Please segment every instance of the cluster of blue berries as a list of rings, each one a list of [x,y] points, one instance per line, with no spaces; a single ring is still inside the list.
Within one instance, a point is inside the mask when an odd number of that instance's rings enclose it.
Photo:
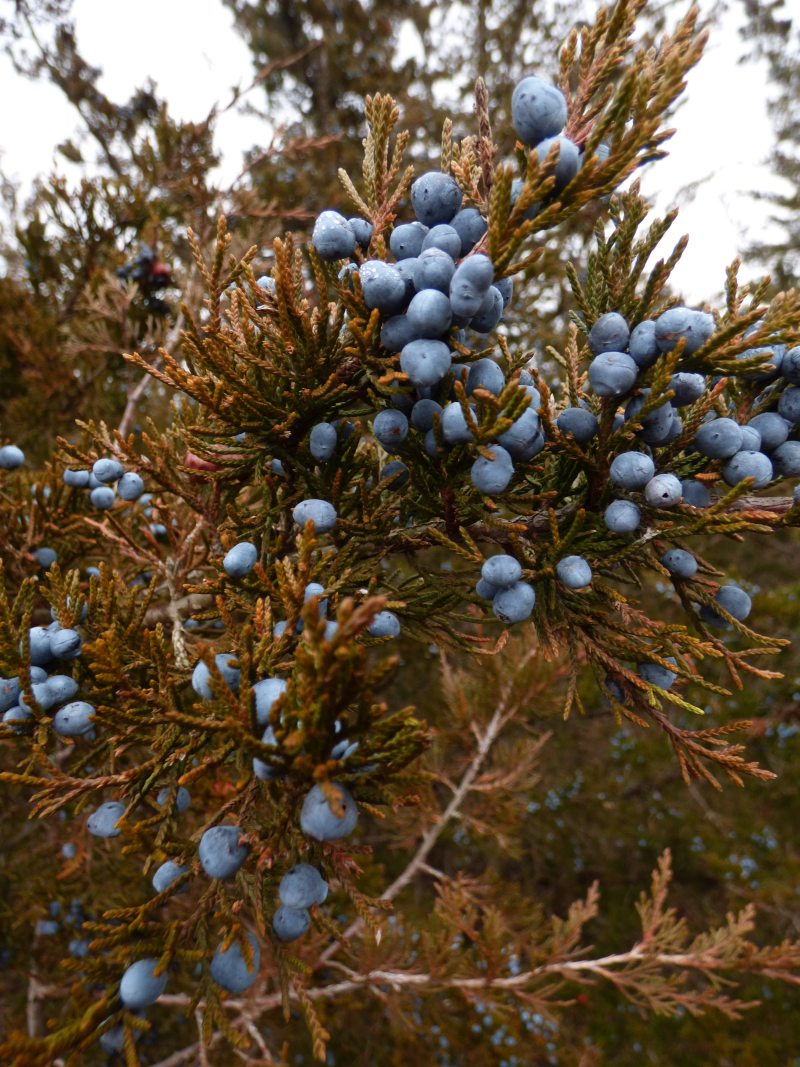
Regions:
[[[69,487],[88,489],[91,504],[100,511],[112,508],[117,498],[127,502],[139,500],[144,491],[144,484],[140,475],[130,471],[126,472],[123,466],[118,460],[107,457],[96,460],[91,470],[79,469],[66,469],[63,474],[64,483]]]
[[[69,674],[63,673],[65,664],[75,660],[81,655],[83,644],[82,634],[73,627],[62,627],[52,611],[53,621],[47,626],[35,626],[28,629],[28,643],[30,664],[29,689],[36,706],[44,713],[51,713],[56,708],[52,722],[53,729],[60,737],[92,739],[95,708],[87,702],[73,699],[79,692],[78,682]],[[0,710],[2,721],[12,733],[21,734],[34,724],[34,708],[26,700],[23,690],[27,688],[18,676],[0,679]],[[86,618],[86,604],[81,617]]]

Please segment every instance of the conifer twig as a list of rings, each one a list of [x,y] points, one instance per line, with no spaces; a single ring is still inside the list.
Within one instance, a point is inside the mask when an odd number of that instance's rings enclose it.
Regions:
[[[472,728],[478,742],[473,758],[466,769],[447,806],[424,834],[415,854],[400,874],[381,896],[383,901],[391,901],[412,881],[418,872],[427,869],[427,859],[450,820],[458,816],[461,807],[499,735],[518,710],[516,702],[509,708],[507,694],[482,733],[473,722]],[[321,954],[315,969],[325,964],[341,948],[341,941],[346,941],[360,933],[364,925],[362,918],[357,918],[347,928],[339,941],[333,943]],[[519,664],[520,673],[528,661],[535,656],[532,648]]]

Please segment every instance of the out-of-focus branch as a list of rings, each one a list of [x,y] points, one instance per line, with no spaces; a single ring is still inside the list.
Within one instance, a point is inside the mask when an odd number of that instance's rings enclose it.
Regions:
[[[130,391],[122,418],[118,427],[118,432],[122,437],[126,437],[130,431],[138,404],[149,388],[154,378],[146,371],[135,387]],[[184,314],[180,311],[169,333],[164,346],[167,351],[171,353],[179,341],[184,322]],[[157,367],[162,360],[158,356],[153,365]]]

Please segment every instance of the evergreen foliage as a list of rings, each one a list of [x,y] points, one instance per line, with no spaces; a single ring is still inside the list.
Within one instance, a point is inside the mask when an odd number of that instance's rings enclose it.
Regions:
[[[758,734],[795,713],[752,714],[752,684],[788,686],[766,662],[786,646],[797,619],[749,623],[750,595],[725,577],[744,543],[793,551],[800,507],[784,479],[722,474],[731,455],[769,457],[764,419],[795,435],[793,382],[779,373],[786,351],[800,344],[800,297],[728,275],[724,306],[685,310],[668,283],[685,243],[654,264],[654,250],[675,218],[651,219],[632,175],[666,150],[668,117],[705,42],[693,10],[653,47],[636,35],[645,0],[620,0],[565,37],[557,69],[579,171],[562,182],[559,146],[522,145],[481,77],[475,83],[475,132],[459,138],[445,118],[436,180],[410,161],[419,149],[388,92],[366,95],[361,165],[340,168],[338,197],[315,206],[364,219],[347,249],[291,233],[267,235],[253,208],[257,179],[244,197],[208,187],[212,125],[178,127],[159,104],[134,121],[100,99],[67,34],[42,60],[86,113],[107,169],[75,195],[59,180],[42,185],[7,254],[3,440],[27,453],[1,468],[0,771],[10,829],[3,842],[1,1061],[14,1065],[231,1063],[364,1062],[366,1034],[382,1033],[367,1062],[395,1064],[420,1055],[444,1064],[598,1062],[596,1048],[634,1062],[608,1012],[630,1004],[651,1028],[692,1017],[716,1012],[731,1032],[767,989],[789,1007],[800,975],[800,944],[768,919],[755,935],[756,902],[704,901],[677,887],[681,908],[671,905],[673,855],[693,832],[714,852],[713,828],[671,814],[687,795],[713,813],[722,785],[749,786],[738,806],[759,802],[782,760]],[[489,259],[494,283],[551,270],[548,248],[591,218],[591,252],[563,269],[573,308],[558,338],[526,299],[514,327],[438,329],[448,360],[429,388],[415,389],[406,349],[385,344],[393,230],[423,198],[432,223],[452,187],[485,221],[457,290],[466,301]],[[604,517],[615,498],[635,503],[641,525],[622,534]],[[507,462],[504,486],[487,493],[475,466]],[[309,46],[294,26],[270,76]],[[88,382],[70,408],[55,387],[67,377]],[[300,895],[290,896],[287,872],[305,871]],[[46,366],[39,341],[58,369],[43,396]],[[263,31],[276,35],[290,14],[281,9]],[[701,1026],[685,1038],[690,1055],[704,1044]],[[620,386],[608,356],[634,376]],[[784,882],[778,905],[795,906]]]

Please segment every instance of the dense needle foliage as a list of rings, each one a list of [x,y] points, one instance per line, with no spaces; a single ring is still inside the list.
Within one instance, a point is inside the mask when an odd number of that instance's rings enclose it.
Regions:
[[[798,435],[791,352],[800,352],[800,297],[738,282],[734,263],[720,305],[686,310],[668,282],[684,242],[662,260],[656,248],[675,218],[653,219],[631,176],[666,150],[670,112],[704,44],[693,10],[653,47],[636,36],[644,0],[621,0],[565,39],[554,64],[580,169],[564,183],[556,168],[562,154],[514,139],[506,84],[496,110],[488,70],[475,84],[474,132],[460,137],[445,117],[435,175],[412,161],[434,153],[405,132],[402,112],[386,92],[366,95],[361,166],[346,165],[323,207],[362,218],[372,230],[345,255],[327,256],[299,233],[271,233],[255,208],[259,192],[209,188],[213,125],[175,125],[152,93],[118,109],[99,97],[67,31],[41,62],[83,106],[107,170],[76,189],[45,183],[8,246],[0,341],[2,444],[22,447],[26,462],[0,452],[2,783],[4,798],[0,1059],[14,1065],[137,1063],[407,1062],[410,1053],[442,1064],[639,1062],[681,1047],[689,1062],[785,1062],[800,946],[790,935],[792,854],[772,884],[754,880],[751,852],[778,847],[767,817],[736,821],[721,796],[755,812],[789,761],[793,685],[772,666],[797,627],[794,607],[769,613],[796,547],[795,452],[767,434]],[[410,221],[420,174],[436,189],[447,174],[486,230],[459,259],[490,258],[495,283],[561,270],[572,314],[564,325],[523,286],[499,326],[445,330],[449,370],[421,387],[406,353],[385,342],[387,314],[369,288],[376,261],[395,264],[394,227]],[[598,370],[609,350],[597,338],[612,315],[662,331],[625,384],[609,386]],[[288,870],[311,865],[327,888],[276,921]],[[613,465],[632,452],[678,483],[669,503]],[[487,558],[512,556],[523,582],[476,590]],[[507,627],[497,598],[521,584],[536,591],[527,619]],[[739,1018],[758,1019],[765,996],[789,1010],[765,1046]],[[550,248],[589,218],[592,238],[585,258],[565,264]],[[487,492],[480,475],[506,441],[514,462],[503,487]],[[606,518],[615,500],[635,507],[641,520],[626,533]],[[763,582],[750,613],[728,579]],[[412,415],[421,399],[435,401],[427,437]],[[300,39],[279,54],[271,79],[308,45]],[[738,444],[724,453],[708,438],[722,423]],[[626,333],[613,353],[624,370],[635,358]],[[572,556],[589,566],[590,580],[566,581]],[[218,828],[229,828],[230,856],[210,847]],[[680,857],[677,901],[672,907],[672,849]],[[305,151],[324,150],[325,131],[314,128]],[[380,427],[412,425],[395,446]],[[704,324],[699,340],[669,322]],[[528,423],[542,439],[512,443]],[[721,854],[747,826],[748,843]],[[448,439],[446,413],[465,428]],[[773,707],[751,706],[771,686]],[[757,903],[772,907],[756,929]]]

